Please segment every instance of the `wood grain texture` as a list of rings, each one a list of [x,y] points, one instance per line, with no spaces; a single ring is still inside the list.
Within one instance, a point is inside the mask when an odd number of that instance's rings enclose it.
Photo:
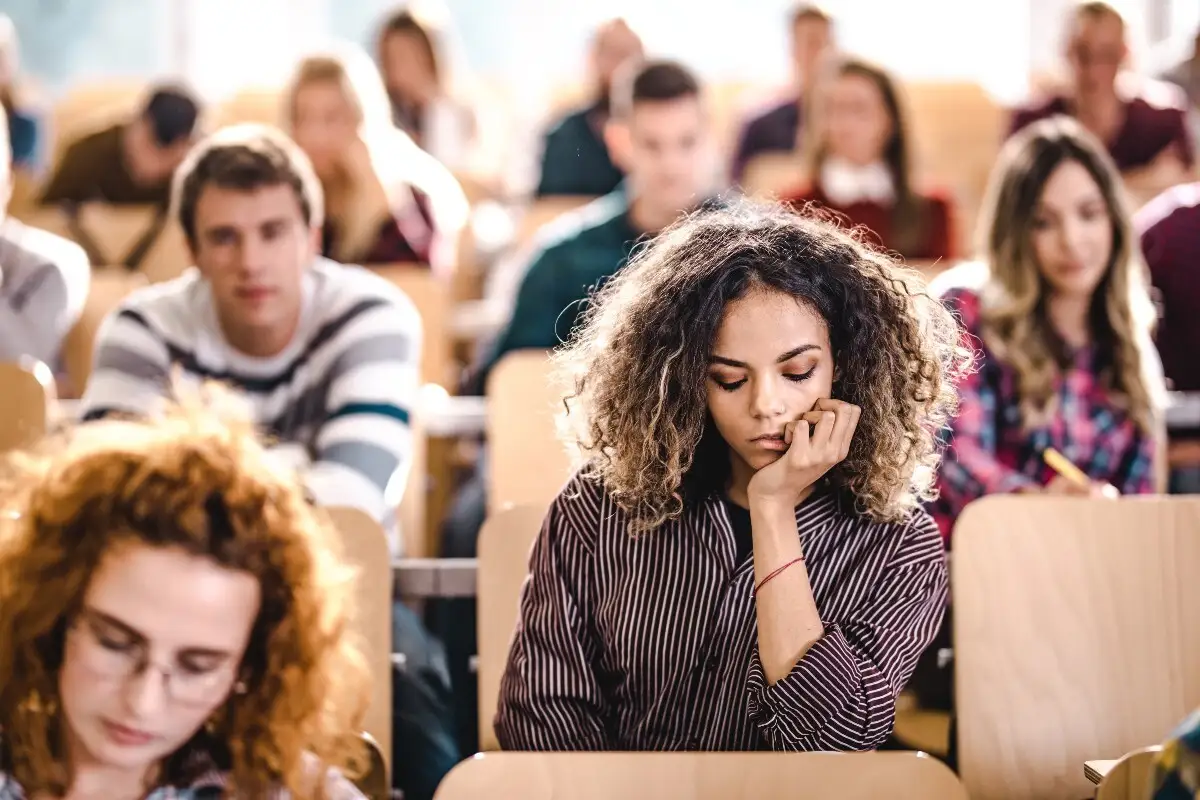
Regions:
[[[1162,747],[1156,746],[1135,751],[1120,759],[1108,772],[1100,784],[1095,800],[1148,800],[1152,797],[1155,759]]]
[[[877,800],[967,800],[963,786],[946,766],[926,754],[898,752],[845,753],[484,753],[460,764],[442,781],[434,800],[474,800],[478,798],[521,798],[525,800],[626,800],[630,798],[653,798],[657,800]]]
[[[952,572],[960,772],[974,800],[1078,800],[1093,791],[1081,771],[1085,760],[1118,758],[1139,747],[1158,742],[1200,702],[1200,581],[1195,581],[1195,565],[1200,563],[1200,498],[1145,497],[1109,501],[1071,498],[994,496],[970,505],[956,523]]]

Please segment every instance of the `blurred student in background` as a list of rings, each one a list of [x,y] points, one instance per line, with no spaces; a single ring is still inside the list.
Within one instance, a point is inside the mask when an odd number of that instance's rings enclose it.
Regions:
[[[57,373],[62,373],[61,353],[65,338],[82,313],[89,292],[90,268],[87,256],[77,244],[48,232],[30,227],[7,215],[7,205],[12,186],[7,138],[8,126],[3,124],[5,112],[0,107],[0,362],[18,362],[23,358],[33,358],[46,364]]]
[[[750,119],[739,134],[730,174],[734,183],[741,182],[747,165],[756,155],[775,152],[792,152],[800,149],[804,110],[807,98],[834,47],[834,21],[828,12],[813,3],[801,3],[793,12],[791,20],[791,58],[793,70],[791,91],[786,99]]]
[[[1115,7],[1101,0],[1085,0],[1076,4],[1068,19],[1065,51],[1071,82],[1067,90],[1044,101],[1015,111],[1010,130],[1014,133],[1037,120],[1060,114],[1072,115],[1108,149],[1128,189],[1140,204],[1167,188],[1185,181],[1195,162],[1192,142],[1181,100],[1159,86],[1141,86],[1133,93],[1121,73],[1129,58],[1126,21]]]
[[[84,136],[69,145],[40,196],[42,205],[61,205],[68,212],[72,235],[96,264],[123,264],[132,268],[140,264],[160,232],[167,215],[172,175],[194,143],[200,111],[199,103],[190,92],[180,86],[163,86],[152,91],[142,108],[132,119],[114,124]],[[128,253],[104,253],[78,219],[78,206],[89,201],[118,205],[153,205],[159,212],[145,233]]]
[[[487,354],[468,388],[477,393],[485,393],[489,372],[504,355],[522,349],[552,349],[568,339],[584,317],[592,293],[623,268],[638,243],[647,240],[706,199],[712,172],[713,139],[698,80],[690,70],[672,61],[627,64],[613,82],[612,116],[605,134],[615,160],[629,174],[623,186],[549,227],[522,281],[511,318]],[[464,752],[474,752],[477,727],[475,676],[466,666],[475,649],[474,600],[433,603],[431,625],[447,644],[459,711],[459,731]],[[481,460],[474,475],[461,488],[442,530],[443,557],[474,557],[477,537],[486,515],[485,466]]]
[[[15,25],[8,15],[0,13],[0,104],[7,116],[8,135],[12,153],[12,165],[16,170],[33,172],[40,167],[44,135],[41,122],[29,109],[24,107],[19,78],[20,71],[19,40]]]
[[[1155,334],[1155,343],[1162,359],[1165,376],[1172,390],[1191,393],[1200,392],[1200,273],[1197,267],[1200,262],[1200,183],[1193,182],[1172,188],[1148,203],[1135,215],[1134,224],[1155,290],[1161,316]],[[1200,429],[1182,430],[1172,429],[1170,445],[1170,490],[1174,493],[1200,493]]]
[[[331,800],[360,800],[364,796],[338,771],[364,764],[359,728],[369,697],[369,672],[354,633],[354,572],[340,558],[337,534],[307,501],[297,483],[270,463],[247,420],[218,418],[191,406],[152,422],[111,421],[83,427],[6,477],[0,529],[0,797],[164,798],[221,796],[307,798],[318,794]]]
[[[321,247],[322,255],[346,264],[426,263],[443,273],[454,268],[458,236],[468,216],[466,200],[453,176],[437,160],[419,148],[389,120],[386,98],[378,77],[366,55],[346,47],[341,52],[307,57],[297,67],[285,97],[286,127],[310,159],[322,184],[327,208]]]
[[[1161,363],[1150,336],[1155,317],[1144,264],[1115,168],[1099,142],[1072,119],[1060,117],[1033,124],[1006,143],[992,177],[980,222],[982,263],[963,265],[937,278],[933,288],[961,319],[970,337],[965,344],[981,350],[979,369],[963,381],[961,411],[950,427],[949,450],[939,472],[940,496],[933,507],[948,543],[954,520],[968,503],[986,494],[1018,492],[1095,495],[1151,493],[1160,485],[1164,387]],[[1090,486],[1078,486],[1053,471],[1042,459],[1046,448],[1055,448],[1090,477]]]
[[[875,243],[914,260],[951,259],[954,254],[953,210],[945,195],[920,192],[914,185],[910,132],[898,82],[881,68],[855,58],[842,62],[810,98],[814,113],[806,127],[809,185],[787,199],[801,208],[810,203],[840,215],[852,225],[868,228]]]
[[[382,25],[378,37],[378,60],[386,88],[395,125],[404,131],[423,149],[451,170],[464,170],[479,139],[478,122],[472,108],[449,93],[447,72],[436,28],[407,9],[401,9],[389,16]]]
[[[640,59],[644,53],[642,41],[623,19],[613,19],[598,29],[591,44],[590,63],[593,98],[588,105],[570,113],[554,124],[545,135],[542,151],[540,174],[535,194],[539,197],[554,195],[600,196],[611,192],[622,181],[622,171],[614,162],[604,140],[604,132],[610,113],[610,98],[614,76],[621,65]]]

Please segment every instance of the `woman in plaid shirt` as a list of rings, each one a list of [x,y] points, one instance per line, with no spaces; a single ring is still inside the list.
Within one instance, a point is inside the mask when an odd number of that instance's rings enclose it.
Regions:
[[[960,384],[961,409],[949,430],[949,448],[940,470],[938,499],[931,508],[948,543],[954,520],[968,503],[987,494],[1011,492],[1110,495],[1154,492],[1158,481],[1165,392],[1160,362],[1150,336],[1155,317],[1144,267],[1116,170],[1101,144],[1072,119],[1058,116],[1032,125],[1007,142],[992,177],[981,223],[983,262],[953,269],[935,281],[932,288],[959,317],[967,333],[966,345],[978,353],[978,369]],[[1077,487],[1047,468],[1042,459],[1046,448],[1058,449],[1093,481],[1090,488]]]
[[[336,555],[335,534],[306,501],[298,485],[270,462],[247,423],[217,420],[198,409],[181,409],[156,422],[105,421],[86,425],[6,477],[0,519],[0,799],[101,797],[113,800],[194,800],[225,797],[362,799],[338,769],[360,761],[361,742],[356,727],[366,704],[368,673],[352,634],[353,574]]]

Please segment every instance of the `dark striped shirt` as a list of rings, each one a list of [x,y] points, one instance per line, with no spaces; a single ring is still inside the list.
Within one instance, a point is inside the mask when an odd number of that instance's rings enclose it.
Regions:
[[[752,556],[736,565],[734,534],[725,504],[715,496],[650,534],[630,537],[627,517],[600,485],[577,476],[554,501],[532,553],[530,575],[522,591],[520,618],[502,685],[495,730],[503,748],[519,750],[857,750],[878,747],[893,729],[896,698],[942,620],[947,591],[945,558],[937,526],[921,511],[904,524],[877,524],[853,512],[850,501],[830,492],[817,493],[797,509],[796,517],[815,599],[825,632],[784,679],[769,687],[758,652]]]

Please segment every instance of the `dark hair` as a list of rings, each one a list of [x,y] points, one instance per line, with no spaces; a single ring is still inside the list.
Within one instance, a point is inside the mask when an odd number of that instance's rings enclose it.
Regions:
[[[939,454],[937,435],[955,407],[954,380],[970,356],[958,348],[958,327],[948,311],[925,293],[923,281],[850,233],[821,220],[802,217],[778,205],[739,201],[685,218],[661,234],[601,289],[568,346],[556,356],[574,393],[566,398],[568,439],[593,458],[589,471],[633,518],[635,530],[650,530],[711,493],[722,491],[729,472],[728,449],[708,414],[705,384],[714,339],[727,305],[757,286],[782,292],[808,304],[827,322],[835,367],[832,396],[861,407],[863,413],[848,457],[829,474],[833,486],[854,496],[857,509],[880,520],[900,519],[930,495]]]
[[[198,200],[204,188],[209,185],[244,191],[283,184],[291,186],[296,193],[306,224],[319,227],[323,222],[323,196],[320,183],[308,158],[296,144],[280,131],[265,125],[244,124],[223,128],[199,143],[192,149],[175,173],[172,190],[172,208],[192,248],[196,248],[195,212]]]
[[[388,14],[381,26],[378,38],[379,60],[383,65],[383,47],[388,37],[394,34],[403,34],[415,37],[426,53],[435,79],[440,85],[441,77],[435,34],[428,25],[424,24],[409,9],[403,8]]]
[[[1049,292],[1039,270],[1032,240],[1040,199],[1051,176],[1065,163],[1073,162],[1083,167],[1101,192],[1112,227],[1112,252],[1103,278],[1092,296],[1090,326],[1100,355],[1103,385],[1148,435],[1155,431],[1156,387],[1149,382],[1144,365],[1153,357],[1150,335],[1155,315],[1149,296],[1147,273],[1117,168],[1103,144],[1075,119],[1062,115],[1036,122],[1014,135],[1004,146],[991,175],[979,218],[979,254],[988,266],[988,281],[982,293],[983,339],[993,353],[1016,372],[1024,422],[1031,425],[1055,411],[1055,380],[1070,361],[1069,348],[1047,319],[1046,304]]]
[[[814,3],[804,2],[797,5],[794,9],[791,16],[793,27],[802,22],[809,21],[823,22],[828,25],[833,25],[833,18],[831,14],[822,7]]]
[[[193,95],[184,88],[176,86],[167,86],[156,89],[148,98],[141,115],[149,124],[156,143],[159,147],[167,147],[191,137],[195,130],[199,115],[199,106]]]
[[[893,211],[892,240],[884,245],[906,256],[911,256],[924,238],[925,228],[928,223],[928,203],[912,189],[912,173],[907,117],[897,81],[883,68],[861,59],[849,58],[842,61],[833,73],[833,77],[856,76],[866,79],[877,88],[892,125],[892,132],[884,146],[883,158],[891,177],[895,194],[895,202]],[[828,154],[828,143],[821,139],[820,124],[809,125],[809,146],[810,172],[813,181],[819,181],[820,169]],[[819,116],[821,110],[815,109],[815,115]]]
[[[643,102],[662,102],[700,96],[700,84],[695,75],[686,67],[676,61],[656,60],[636,64],[614,80],[610,104],[613,115],[620,119],[627,119],[636,105]]]

